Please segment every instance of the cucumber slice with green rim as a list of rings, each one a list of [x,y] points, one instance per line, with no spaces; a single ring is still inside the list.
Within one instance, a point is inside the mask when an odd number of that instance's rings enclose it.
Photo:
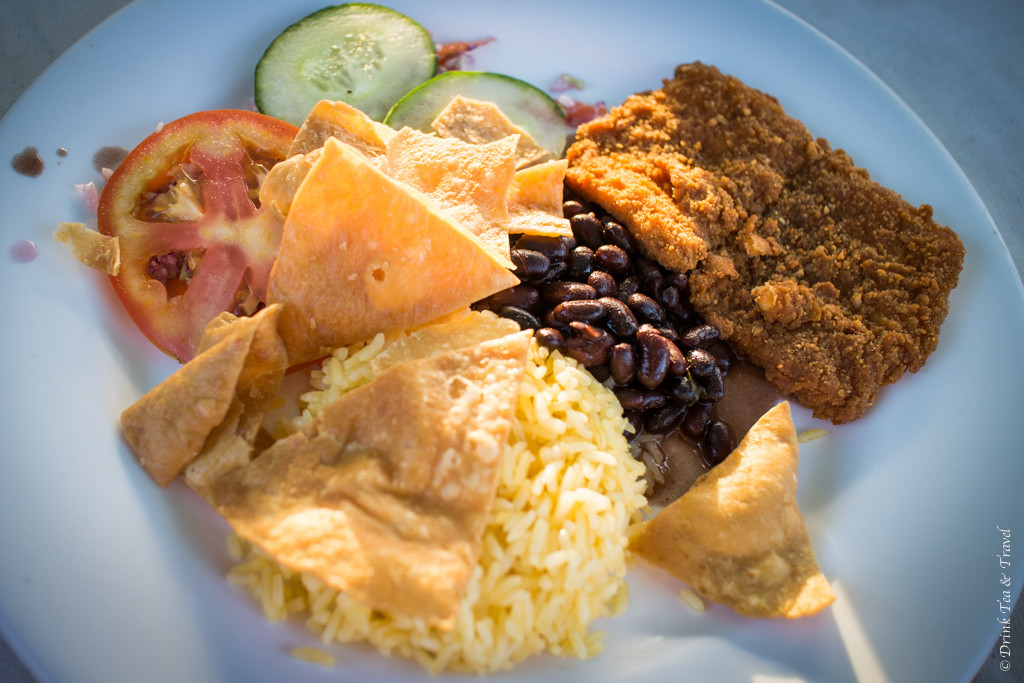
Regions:
[[[307,16],[285,29],[267,48],[255,69],[255,99],[258,109],[264,113],[300,125],[315,104],[324,99],[345,101],[379,122],[404,94],[434,75],[437,61],[435,45],[429,33],[414,20],[389,8],[367,3],[348,3],[325,8]]]
[[[406,126],[425,132],[432,132],[431,123],[456,95],[495,103],[508,118],[526,131],[555,158],[560,158],[564,152],[570,130],[566,123],[566,114],[561,105],[544,91],[526,82],[504,74],[476,71],[451,71],[438,75],[412,90],[398,101],[384,119],[384,123],[396,129]]]

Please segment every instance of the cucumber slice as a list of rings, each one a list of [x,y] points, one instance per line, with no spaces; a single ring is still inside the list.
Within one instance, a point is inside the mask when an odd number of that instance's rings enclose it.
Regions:
[[[307,16],[285,29],[268,47],[258,63],[255,72],[255,99],[258,109],[264,113],[300,125],[314,105],[322,99],[341,100],[361,110],[378,122],[404,94],[434,75],[437,60],[435,45],[429,33],[414,20],[389,8],[367,3],[349,3],[325,8]]]
[[[526,82],[504,74],[476,71],[451,71],[438,75],[412,90],[398,101],[384,119],[384,123],[396,129],[406,126],[425,132],[432,132],[431,123],[456,95],[495,103],[509,119],[524,129],[555,158],[560,158],[564,152],[570,130],[566,123],[566,114],[561,105],[544,91]]]

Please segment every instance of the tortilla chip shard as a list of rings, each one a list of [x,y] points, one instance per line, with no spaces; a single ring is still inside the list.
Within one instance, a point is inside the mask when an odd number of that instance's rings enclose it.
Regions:
[[[260,188],[259,198],[261,205],[271,206],[283,222],[286,218],[298,189],[321,154],[323,148],[316,148],[306,153],[293,155],[273,166],[268,173]]]
[[[430,125],[441,137],[454,138],[473,144],[484,144],[502,139],[512,135],[519,135],[515,153],[517,169],[548,159],[551,155],[526,130],[517,125],[507,117],[497,104],[456,95]]]
[[[549,236],[571,236],[572,232],[569,221],[563,216],[563,187],[567,163],[565,159],[544,162],[517,171],[509,193],[508,206],[510,222],[507,232]]]
[[[686,493],[654,516],[631,544],[632,551],[686,583],[705,599],[720,603],[745,616],[795,618],[814,614],[835,601],[833,591],[819,568],[796,500],[798,444],[788,402],[781,402],[762,416],[732,453],[724,461],[700,477]]]
[[[353,148],[331,137],[297,192],[284,227],[278,258],[270,275],[267,303],[286,303],[279,329],[293,364],[315,359],[331,348],[369,339],[379,332],[389,333],[423,324],[519,282],[496,253],[418,191],[385,175]]]
[[[363,112],[342,101],[321,100],[312,109],[305,119],[288,152],[288,156],[307,153],[322,147],[328,137],[334,137],[351,145],[370,158],[383,156],[386,141],[396,132],[389,127],[374,121]]]
[[[208,439],[229,416],[248,428],[262,421],[262,412],[269,401],[265,396],[275,394],[287,365],[279,360],[275,363],[267,359],[274,351],[264,351],[263,344],[274,348],[274,331],[281,308],[270,306],[249,318],[242,318],[226,327],[217,340],[122,412],[121,423],[124,438],[144,468],[160,486],[165,486],[202,454]],[[271,386],[262,386],[263,397],[258,393],[256,377]],[[243,437],[254,436],[256,427],[252,428]],[[254,349],[254,340],[259,340],[260,350]],[[283,346],[276,355],[283,359]]]
[[[54,232],[54,236],[57,241],[68,246],[77,260],[90,267],[113,276],[118,274],[120,266],[120,245],[117,237],[111,237],[90,229],[84,224],[80,222],[59,222],[59,229]]]
[[[523,376],[530,332],[519,332],[490,341],[390,367],[369,383],[348,392],[324,407],[314,421],[298,432],[276,442],[246,466],[214,481],[207,499],[240,535],[295,571],[311,572],[327,584],[375,608],[426,619],[442,628],[450,627],[478,559],[486,518],[496,496],[497,476]]]

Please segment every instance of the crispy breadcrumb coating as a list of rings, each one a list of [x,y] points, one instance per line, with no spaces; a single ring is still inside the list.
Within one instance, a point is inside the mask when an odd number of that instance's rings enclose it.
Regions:
[[[672,269],[690,273],[691,305],[725,336],[741,356],[764,370],[769,383],[813,410],[815,415],[840,424],[860,417],[871,406],[879,388],[921,368],[933,350],[963,263],[964,248],[954,231],[933,221],[931,206],[916,207],[877,183],[844,152],[812,136],[802,123],[788,116],[775,98],[699,62],[679,66],[661,90],[634,95],[605,116],[580,127],[568,154],[567,185],[584,198],[599,204],[633,231],[647,255]]]

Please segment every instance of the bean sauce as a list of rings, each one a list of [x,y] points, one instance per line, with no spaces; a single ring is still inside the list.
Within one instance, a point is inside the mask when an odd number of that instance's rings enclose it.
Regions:
[[[19,174],[29,177],[37,177],[43,172],[45,165],[36,147],[29,146],[13,156],[11,160],[11,167]]]

